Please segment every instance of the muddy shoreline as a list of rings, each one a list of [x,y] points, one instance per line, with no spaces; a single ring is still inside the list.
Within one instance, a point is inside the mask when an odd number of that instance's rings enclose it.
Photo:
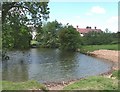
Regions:
[[[55,82],[48,82],[42,83],[50,90],[61,90],[66,86],[74,83],[80,80],[88,78],[86,77],[83,78],[75,79],[67,81]],[[96,76],[100,76],[111,77],[111,75],[114,70],[112,68],[111,66],[111,68],[108,72],[102,73],[98,75],[94,75]]]

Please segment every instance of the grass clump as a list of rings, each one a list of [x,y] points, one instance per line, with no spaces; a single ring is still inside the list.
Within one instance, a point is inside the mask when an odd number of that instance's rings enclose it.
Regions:
[[[64,86],[64,90],[118,90],[118,80],[116,79],[106,78],[102,76],[93,76],[95,77],[90,77],[86,79],[79,80],[79,81],[65,87]]]
[[[120,70],[116,70],[115,72],[114,70],[111,77],[116,77],[119,81],[120,79]]]
[[[32,80],[25,82],[14,82],[6,81],[2,81],[2,89],[5,90],[47,90],[45,86],[44,85],[37,82],[35,81],[30,81]]]

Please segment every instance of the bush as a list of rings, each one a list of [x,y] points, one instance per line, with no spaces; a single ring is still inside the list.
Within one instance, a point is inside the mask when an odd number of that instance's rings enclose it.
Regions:
[[[65,50],[76,50],[80,45],[80,36],[79,32],[75,31],[77,30],[71,26],[69,26],[64,28],[60,31],[59,35],[60,45],[61,43],[60,48],[61,48]]]

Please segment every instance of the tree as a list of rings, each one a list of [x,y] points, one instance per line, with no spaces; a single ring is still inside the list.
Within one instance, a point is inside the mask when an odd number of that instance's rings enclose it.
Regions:
[[[62,24],[57,22],[55,19],[55,21],[49,22],[48,23],[43,25],[42,29],[43,30],[39,32],[41,33],[37,34],[37,41],[39,41],[41,43],[42,47],[47,47],[54,48],[59,46],[59,45],[58,41],[59,43],[58,34],[59,32],[62,27]]]
[[[20,22],[22,22],[28,24],[35,24],[36,26],[41,25],[41,18],[45,19],[46,20],[49,16],[48,17],[49,11],[47,10],[49,10],[48,6],[48,2],[3,2],[2,9],[2,20],[4,24],[5,20],[11,19],[10,18],[12,15],[13,17],[17,15],[21,20]]]
[[[16,48],[18,49],[29,48],[30,46],[31,35],[29,29],[28,30],[27,25],[34,25],[36,27],[40,27],[42,23],[42,19],[46,19],[45,20],[49,17],[48,15],[49,13],[48,2],[24,2],[20,1],[22,2],[3,2],[2,7],[3,5],[2,10],[2,19],[3,27],[2,25],[3,31],[2,29],[3,33],[2,31],[3,39],[2,38],[3,42],[3,48]]]
[[[30,31],[27,27],[27,25],[32,25],[36,27],[41,27],[42,21],[43,20],[47,20],[49,13],[48,2],[25,2],[22,1],[18,2],[3,2],[2,5],[2,46],[3,50],[2,51],[2,55],[3,59],[7,59],[5,58],[9,56],[6,55],[6,49],[26,49],[30,47],[30,42],[32,37],[31,36]]]
[[[80,36],[79,31],[78,33],[74,27],[73,29],[73,26],[68,25],[70,26],[65,26],[60,32],[59,36],[61,47],[62,49],[69,50],[74,50],[75,51],[78,47],[79,49],[80,43]]]

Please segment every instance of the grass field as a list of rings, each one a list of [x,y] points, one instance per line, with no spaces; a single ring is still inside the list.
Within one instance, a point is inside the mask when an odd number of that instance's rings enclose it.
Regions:
[[[38,41],[33,40],[32,39],[30,44],[32,45],[35,44],[39,44]]]
[[[35,81],[19,82],[12,82],[6,81],[2,81],[2,89],[5,90],[32,90],[30,89],[35,90],[41,89],[42,90],[46,90],[46,87],[42,84],[39,83]]]
[[[118,72],[119,71],[115,71],[114,73],[113,71],[113,76],[117,78],[115,79],[109,78],[101,76],[97,76],[89,77],[85,79],[79,80],[79,81],[65,87],[64,86],[64,90],[114,90],[118,90],[118,74],[117,76]],[[110,91],[112,92],[114,91]]]
[[[111,44],[109,45],[92,45],[82,46],[80,49],[80,50],[82,53],[86,53],[88,51],[93,51],[102,49],[111,50],[120,50],[120,48],[118,48],[120,44],[119,45],[117,44]]]

